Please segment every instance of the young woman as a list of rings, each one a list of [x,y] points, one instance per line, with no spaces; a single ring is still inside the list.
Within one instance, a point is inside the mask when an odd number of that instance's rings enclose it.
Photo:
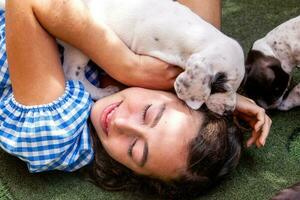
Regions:
[[[108,27],[90,17],[89,12],[80,0],[25,0],[21,3],[17,0],[8,0],[6,4],[6,21],[4,25],[4,12],[1,13],[1,61],[0,145],[7,152],[18,157],[26,162],[31,172],[54,170],[74,171],[92,162],[92,173],[97,184],[109,189],[120,189],[146,186],[165,194],[176,196],[186,194],[190,195],[197,194],[226,175],[237,165],[241,150],[241,135],[226,119],[217,117],[209,113],[191,110],[172,93],[140,88],[129,88],[93,103],[81,83],[71,80],[65,82],[58,51],[54,37],[65,41],[80,49],[114,78],[128,85],[140,85],[146,87],[166,89],[172,86],[175,76],[180,72],[177,68],[150,57],[136,55],[129,50]],[[271,121],[261,108],[245,97],[239,96],[235,114],[248,122],[254,130],[246,145],[255,144],[259,147],[263,145],[269,132]],[[89,114],[95,131],[92,139],[89,131],[88,122]]]

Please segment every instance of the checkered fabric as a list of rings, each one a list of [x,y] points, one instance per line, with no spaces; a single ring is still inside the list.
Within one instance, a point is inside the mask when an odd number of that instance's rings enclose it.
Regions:
[[[93,155],[92,143],[87,121],[90,113],[91,106],[93,102],[81,83],[77,81],[70,80],[66,82],[66,88],[64,94],[59,98],[53,102],[48,104],[35,106],[28,106],[22,105],[15,100],[12,91],[11,83],[9,77],[7,60],[6,56],[5,33],[5,15],[4,11],[0,11],[0,105],[0,147],[9,153],[16,156],[27,163],[30,172],[39,172],[53,170],[73,171],[91,162]],[[91,67],[87,72],[90,79],[97,84],[95,72]]]

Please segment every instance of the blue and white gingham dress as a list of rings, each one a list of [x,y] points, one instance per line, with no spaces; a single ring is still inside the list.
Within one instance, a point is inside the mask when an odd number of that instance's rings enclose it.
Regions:
[[[85,91],[83,86],[80,82],[71,80],[66,82],[66,88],[64,94],[58,99],[51,103],[45,105],[31,106],[22,105],[15,100],[12,91],[11,83],[9,79],[5,40],[5,16],[4,11],[0,11],[0,106],[0,147],[9,153],[16,156],[27,163],[30,172],[39,172],[53,170],[74,171],[91,162],[93,155],[92,143],[87,122],[90,112],[92,101],[89,94]],[[90,78],[94,79],[94,84],[97,77],[91,69],[87,73]]]

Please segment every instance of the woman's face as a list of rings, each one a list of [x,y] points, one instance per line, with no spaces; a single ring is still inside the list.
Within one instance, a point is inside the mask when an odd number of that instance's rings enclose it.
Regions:
[[[112,158],[139,174],[156,177],[167,180],[178,176],[186,170],[189,143],[197,134],[202,122],[202,113],[191,110],[174,95],[167,92],[137,88],[129,88],[120,92],[97,101],[93,106],[91,115],[91,119],[104,148]]]

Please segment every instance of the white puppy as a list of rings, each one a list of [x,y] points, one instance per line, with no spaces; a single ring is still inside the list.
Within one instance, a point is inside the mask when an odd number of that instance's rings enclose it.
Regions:
[[[186,102],[192,109],[199,109],[204,102],[209,109],[219,114],[234,110],[236,102],[236,92],[244,76],[244,57],[242,48],[236,41],[228,37],[187,8],[176,1],[167,0],[83,0],[86,4],[95,19],[100,20],[108,25],[123,41],[130,49],[139,54],[152,56],[174,65],[178,66],[186,70],[178,76],[174,86],[178,97]],[[96,88],[85,79],[84,72],[84,68],[87,64],[89,59],[79,51],[65,44],[64,67],[67,78],[72,79],[80,79],[84,83],[86,88],[91,94],[93,98],[100,98],[109,94],[115,92],[115,88],[105,88],[106,92],[103,96],[103,89]]]

